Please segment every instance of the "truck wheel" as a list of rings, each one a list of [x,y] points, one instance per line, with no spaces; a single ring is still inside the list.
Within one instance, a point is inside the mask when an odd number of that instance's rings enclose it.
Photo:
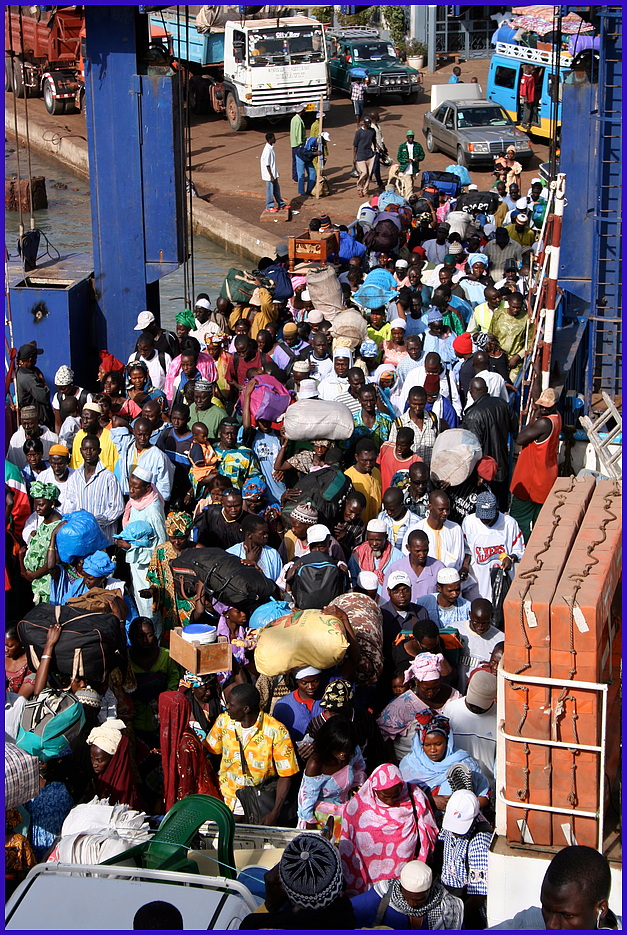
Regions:
[[[48,113],[52,115],[57,115],[65,113],[65,109],[66,101],[57,99],[53,95],[53,85],[51,79],[46,79],[44,83],[43,90],[44,103]]]
[[[418,91],[414,91],[407,95],[406,99],[407,103],[412,105],[417,104],[419,99],[419,95]]]
[[[25,87],[23,79],[22,68],[21,62],[17,59],[13,59],[12,76],[12,81],[13,91],[17,98],[22,98],[25,96]]]
[[[226,101],[226,114],[229,125],[235,131],[241,131],[245,129],[247,125],[247,119],[241,112],[234,94],[229,91]]]
[[[429,153],[434,153],[438,151],[437,147],[434,141],[431,130],[428,129],[426,137],[426,148]]]
[[[196,115],[203,115],[208,113],[210,109],[210,100],[208,90],[207,82],[198,76],[191,76],[188,89],[188,101],[191,112]]]
[[[9,56],[5,56],[5,92],[13,92],[12,61],[12,60]]]
[[[463,150],[460,145],[457,149],[457,164],[464,167],[467,167],[467,160]]]

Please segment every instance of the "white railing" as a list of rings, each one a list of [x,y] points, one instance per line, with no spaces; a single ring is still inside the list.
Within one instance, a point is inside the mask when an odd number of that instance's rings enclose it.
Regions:
[[[554,56],[553,51],[529,48],[524,46],[513,45],[501,42],[497,42],[496,47],[496,53],[521,61],[546,65],[554,65]],[[569,68],[572,62],[572,55],[567,52],[561,52],[559,61],[560,67]]]

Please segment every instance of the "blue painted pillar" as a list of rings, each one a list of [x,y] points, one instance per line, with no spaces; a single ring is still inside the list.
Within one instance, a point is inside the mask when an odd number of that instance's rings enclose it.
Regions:
[[[139,13],[137,6],[85,5],[86,38],[85,79],[96,302],[96,323],[100,347],[126,361],[136,337],[133,330],[138,312],[147,308],[159,319],[159,279],[179,266],[185,256],[185,220],[177,86],[178,77],[158,69],[147,78],[142,58],[149,45],[148,17]]]

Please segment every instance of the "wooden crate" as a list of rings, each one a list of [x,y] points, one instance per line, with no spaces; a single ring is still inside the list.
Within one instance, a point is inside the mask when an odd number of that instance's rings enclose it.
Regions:
[[[297,237],[288,238],[289,271],[293,272],[295,264],[306,262],[326,264],[331,256],[339,250],[339,236],[337,232],[333,231],[327,233],[313,232],[307,231]]]
[[[182,628],[178,627],[171,631],[169,648],[170,656],[173,660],[195,675],[202,675],[215,673],[232,669],[232,645],[228,642],[219,642],[203,645],[186,641],[182,636]]]

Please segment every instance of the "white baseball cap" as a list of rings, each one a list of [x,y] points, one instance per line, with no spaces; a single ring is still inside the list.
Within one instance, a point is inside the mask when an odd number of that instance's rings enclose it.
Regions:
[[[155,322],[155,318],[153,313],[147,310],[143,310],[138,314],[137,323],[133,330],[138,331],[142,331]]]
[[[330,531],[325,525],[316,523],[307,529],[307,543],[311,545],[323,542],[331,535]]]
[[[392,590],[402,584],[411,587],[411,580],[408,574],[403,571],[398,570],[390,573],[387,582],[387,586],[388,590]]]
[[[473,183],[468,186],[468,191],[478,191],[478,185]]]
[[[461,835],[465,834],[471,827],[480,810],[477,796],[469,790],[458,790],[449,797],[442,822],[442,829]]]
[[[300,400],[314,399],[318,398],[318,386],[316,381],[312,379],[305,379],[300,381],[299,389],[297,393],[297,399]]]

